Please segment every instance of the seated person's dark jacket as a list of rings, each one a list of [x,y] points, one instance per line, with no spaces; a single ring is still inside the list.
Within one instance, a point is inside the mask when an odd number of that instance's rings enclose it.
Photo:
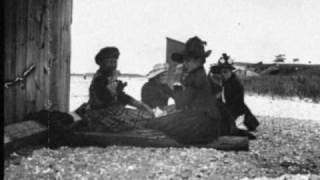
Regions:
[[[142,102],[148,105],[149,107],[154,108],[158,107],[162,108],[168,105],[168,100],[171,96],[172,98],[172,91],[167,84],[160,84],[155,82],[155,80],[151,79],[146,83],[144,84],[142,88],[141,95]]]
[[[127,95],[123,90],[124,89],[119,89],[117,93],[118,94],[117,96],[113,96],[110,92],[107,87],[107,85],[109,82],[108,78],[113,74],[109,72],[99,69],[94,76],[89,89],[89,103],[90,109],[98,109],[107,107],[115,105],[122,105],[124,106],[130,103],[132,100],[131,96]]]
[[[223,82],[224,94],[225,100],[226,100],[225,104],[226,106],[235,118],[244,113],[245,108],[244,99],[244,87],[234,73],[232,75],[228,80]]]
[[[211,87],[207,78],[206,73],[203,67],[203,66],[197,68],[190,72],[182,82],[182,83],[185,87],[185,89],[181,92],[175,92],[174,96],[177,101],[179,101],[178,103],[180,107],[180,109],[195,109],[207,111],[214,117],[220,117],[218,109],[216,107],[216,99],[214,95],[212,93]]]

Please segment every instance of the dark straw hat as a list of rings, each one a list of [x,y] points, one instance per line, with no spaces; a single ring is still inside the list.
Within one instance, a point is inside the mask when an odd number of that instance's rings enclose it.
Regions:
[[[107,47],[103,48],[99,51],[95,57],[95,60],[96,64],[101,65],[101,62],[106,59],[111,58],[118,58],[120,54],[119,50],[117,49],[119,48],[113,47]]]
[[[217,64],[216,68],[223,69],[229,69],[233,70],[236,68],[233,65],[233,60],[225,53],[223,53],[221,58],[219,58],[218,62],[218,66]]]
[[[207,43],[196,36],[191,38],[186,42],[185,49],[185,50],[181,52],[175,53],[172,54],[172,60],[178,63],[182,63],[187,57],[191,57],[196,59],[201,58],[199,59],[203,60],[203,64],[205,62],[205,58],[209,56],[211,54],[211,50],[205,51],[205,49],[204,47]]]

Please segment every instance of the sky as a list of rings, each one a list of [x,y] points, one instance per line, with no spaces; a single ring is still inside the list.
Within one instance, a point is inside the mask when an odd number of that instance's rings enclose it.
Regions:
[[[271,63],[277,54],[285,54],[288,62],[292,62],[292,58],[299,58],[301,63],[320,64],[320,0],[73,0],[73,8],[71,69],[71,73],[78,73],[95,72],[98,67],[95,63],[94,58],[97,52],[102,48],[108,46],[115,46],[119,48],[120,54],[118,69],[123,73],[130,73],[147,74],[156,63],[164,63],[166,59],[166,36],[184,42],[195,35],[208,42],[206,48],[213,51],[207,60],[206,67],[216,62],[223,52],[227,53],[237,62],[258,62]]]

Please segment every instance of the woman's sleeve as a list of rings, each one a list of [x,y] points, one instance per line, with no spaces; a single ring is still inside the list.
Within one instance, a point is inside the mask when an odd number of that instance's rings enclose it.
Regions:
[[[173,99],[174,94],[173,96],[174,92],[174,90],[172,89],[167,85],[164,86],[164,90],[165,94],[169,97],[172,97]]]
[[[175,91],[174,94],[175,99],[179,105],[181,107],[187,106],[191,104],[197,92],[203,88],[204,88],[206,81],[206,76],[201,76],[201,74],[198,74],[198,76],[194,76],[187,80],[185,85],[186,87],[184,90],[179,92]]]
[[[124,92],[125,91],[121,91],[119,95],[118,96],[119,99],[118,99],[122,104],[129,105],[127,104],[131,105],[133,100],[133,97],[132,97]]]
[[[230,108],[230,109],[235,110],[239,109],[242,105],[244,101],[244,89],[241,83],[236,81],[231,87],[228,91],[229,96],[226,103]]]
[[[153,89],[155,88],[151,88],[147,83],[143,85],[141,92],[141,101],[146,104],[152,108],[155,108],[157,105],[157,100],[153,99],[155,98],[153,94],[154,94]]]

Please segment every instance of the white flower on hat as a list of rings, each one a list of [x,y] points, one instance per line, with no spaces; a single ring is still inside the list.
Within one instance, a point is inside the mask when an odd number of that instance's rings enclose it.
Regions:
[[[233,68],[234,60],[232,58],[225,53],[223,53],[221,58],[218,59],[218,63],[217,68],[229,68],[233,70],[234,69],[236,68],[234,66]]]
[[[218,64],[231,64],[231,66],[234,62],[234,61],[231,57],[224,53],[220,59],[218,60]]]
[[[223,58],[221,58],[217,61],[220,61],[218,62],[222,64],[226,63],[226,60]]]

